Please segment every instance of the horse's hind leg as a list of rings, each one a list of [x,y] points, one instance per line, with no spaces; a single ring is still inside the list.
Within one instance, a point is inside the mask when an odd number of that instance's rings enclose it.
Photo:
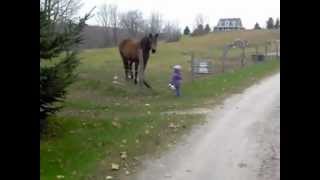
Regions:
[[[128,61],[121,52],[120,53],[122,60],[124,68],[125,74],[125,79],[128,80],[129,80],[128,77],[129,64]]]

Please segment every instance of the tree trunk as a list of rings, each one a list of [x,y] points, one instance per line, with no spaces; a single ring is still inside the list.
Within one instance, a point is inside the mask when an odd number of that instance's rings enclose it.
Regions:
[[[139,84],[140,88],[142,88],[144,79],[144,69],[143,54],[142,49],[137,50],[139,51],[139,63],[138,72]]]

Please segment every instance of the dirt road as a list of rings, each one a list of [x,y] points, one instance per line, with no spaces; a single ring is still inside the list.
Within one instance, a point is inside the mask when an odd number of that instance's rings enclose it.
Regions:
[[[131,180],[163,180],[167,179],[180,180],[276,180],[280,179],[280,74],[276,74],[249,88],[244,93],[228,98],[222,105],[217,107],[207,115],[208,123],[202,126],[196,128],[179,144],[172,151],[165,154],[159,159],[149,159],[143,163],[143,170],[134,176],[126,177]]]

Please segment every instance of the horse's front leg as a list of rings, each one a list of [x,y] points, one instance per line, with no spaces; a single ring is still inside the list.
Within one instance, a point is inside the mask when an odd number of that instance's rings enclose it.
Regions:
[[[133,61],[130,61],[129,63],[128,70],[128,74],[129,72],[130,79],[133,79],[133,75],[132,68]]]
[[[128,75],[129,63],[124,60],[123,62],[125,74],[125,79],[128,81],[129,80]]]

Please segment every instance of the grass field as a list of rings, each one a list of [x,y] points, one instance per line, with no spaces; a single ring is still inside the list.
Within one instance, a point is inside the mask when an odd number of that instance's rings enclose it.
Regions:
[[[40,148],[41,164],[40,172],[42,180],[57,179],[58,174],[69,180],[88,179],[103,179],[107,174],[117,177],[119,173],[124,173],[123,167],[127,167],[130,172],[134,170],[138,162],[135,157],[149,153],[153,154],[162,151],[182,134],[187,132],[192,126],[203,119],[198,115],[160,115],[161,112],[190,109],[196,107],[202,107],[216,103],[229,94],[241,90],[259,79],[279,70],[279,64],[278,60],[272,60],[222,74],[191,81],[189,69],[189,57],[184,53],[192,51],[198,56],[209,57],[218,61],[224,44],[238,38],[243,38],[254,44],[264,43],[266,40],[279,39],[280,34],[273,31],[253,31],[214,33],[200,37],[185,37],[178,43],[160,43],[156,54],[151,56],[146,72],[146,79],[153,86],[153,90],[143,89],[142,91],[136,86],[123,80],[123,70],[117,48],[84,50],[80,55],[82,64],[78,67],[79,77],[78,81],[70,87],[68,96],[63,110],[50,119],[52,129],[49,137],[42,139]],[[184,79],[182,90],[182,97],[176,99],[167,87],[171,71],[171,66],[179,63],[183,68],[182,72]],[[120,164],[121,170],[115,172],[110,170],[112,163]],[[122,150],[128,153],[128,160],[121,160],[119,154]],[[118,76],[120,84],[112,84],[113,76]],[[230,56],[238,56],[240,52],[235,49],[230,52]],[[179,128],[167,128],[170,123],[179,124]],[[254,48],[247,51],[254,51]]]

